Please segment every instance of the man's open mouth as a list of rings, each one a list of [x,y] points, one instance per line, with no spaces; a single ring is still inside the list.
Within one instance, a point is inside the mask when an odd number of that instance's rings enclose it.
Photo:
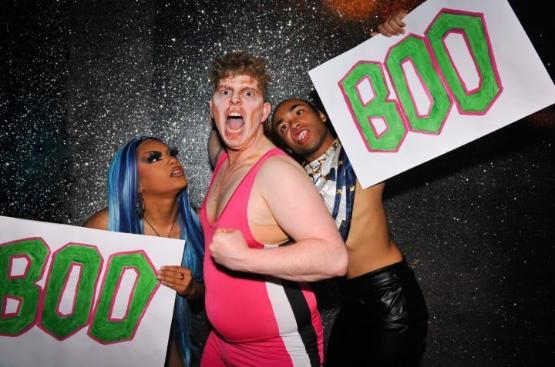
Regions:
[[[302,130],[293,136],[293,140],[298,144],[302,144],[307,140],[309,133],[307,129],[304,129]]]
[[[244,120],[242,116],[238,113],[231,113],[231,114],[227,116],[226,124],[229,129],[233,130],[237,130],[243,127],[244,123]]]

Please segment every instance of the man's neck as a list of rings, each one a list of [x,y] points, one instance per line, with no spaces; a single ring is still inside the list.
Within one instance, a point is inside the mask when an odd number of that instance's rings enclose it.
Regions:
[[[265,153],[269,149],[272,147],[271,142],[262,135],[256,137],[251,143],[242,149],[238,150],[230,149],[226,147],[226,151],[228,155],[229,167],[233,167],[239,164],[243,165],[244,163],[254,159]]]
[[[314,161],[324,154],[330,147],[336,139],[330,134],[328,134],[322,143],[316,151],[310,155],[303,158],[307,161],[306,162],[310,163]]]

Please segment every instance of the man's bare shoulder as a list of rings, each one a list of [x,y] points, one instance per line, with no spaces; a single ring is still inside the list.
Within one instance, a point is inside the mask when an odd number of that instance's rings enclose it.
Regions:
[[[288,156],[284,155],[282,156],[274,156],[266,160],[257,174],[256,181],[256,189],[265,199],[274,202],[275,197],[281,197],[284,195],[290,195],[297,194],[306,190],[312,190],[316,191],[310,179],[300,164]]]
[[[257,176],[257,183],[263,184],[263,191],[269,193],[275,192],[275,190],[280,190],[286,187],[297,188],[303,187],[306,185],[313,186],[308,176],[300,164],[290,157],[285,155],[283,156],[274,156],[265,161]]]
[[[275,173],[288,172],[294,172],[301,173],[306,175],[304,170],[299,163],[292,158],[286,155],[277,155],[268,159],[261,168],[261,174],[266,175],[274,176],[275,180]]]
[[[86,220],[85,224],[84,222],[84,227],[107,230],[108,226],[108,208],[104,208],[99,211]]]

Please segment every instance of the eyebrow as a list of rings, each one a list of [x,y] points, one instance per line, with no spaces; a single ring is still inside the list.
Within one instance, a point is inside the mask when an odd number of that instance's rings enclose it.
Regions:
[[[296,108],[300,106],[305,106],[301,103],[298,103],[293,105],[286,111],[289,113],[293,111]],[[275,122],[275,127],[276,127],[281,123],[283,122],[283,119],[279,119],[279,120]]]
[[[298,103],[293,105],[288,109],[288,112],[291,112],[296,108],[300,106],[304,106],[303,105],[302,103]]]
[[[241,87],[240,91],[253,91],[257,92],[260,90],[256,87],[248,86],[245,86]]]
[[[241,83],[238,87],[238,89],[242,91],[243,90],[247,89],[252,90],[258,90],[256,91],[262,90],[257,86],[253,86],[248,84],[250,83]],[[233,89],[233,86],[229,84],[222,82],[222,83],[218,85],[215,89],[216,90],[223,88]]]

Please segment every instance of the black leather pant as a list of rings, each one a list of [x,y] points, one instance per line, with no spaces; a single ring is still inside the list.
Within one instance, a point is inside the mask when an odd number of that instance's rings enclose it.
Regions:
[[[362,366],[417,366],[425,350],[425,341],[428,329],[428,315],[427,308],[423,295],[413,272],[405,260],[352,279],[343,279],[340,284],[345,298],[332,328],[326,358],[326,367]]]

